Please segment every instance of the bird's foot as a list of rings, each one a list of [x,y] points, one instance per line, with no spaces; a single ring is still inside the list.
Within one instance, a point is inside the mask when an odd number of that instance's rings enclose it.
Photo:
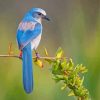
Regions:
[[[20,51],[19,56],[20,59],[22,59],[22,51]]]
[[[37,59],[40,58],[40,54],[35,50],[34,49],[35,53]]]

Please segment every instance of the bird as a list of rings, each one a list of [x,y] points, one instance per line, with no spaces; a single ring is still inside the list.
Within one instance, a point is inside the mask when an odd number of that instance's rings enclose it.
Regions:
[[[47,16],[46,11],[41,8],[33,8],[29,10],[24,16],[19,24],[17,29],[16,36],[18,47],[20,51],[19,58],[23,59],[22,60],[22,73],[23,85],[25,92],[29,94],[30,93],[33,91],[34,82],[33,71],[32,56],[32,50],[36,50],[40,42],[42,33],[43,26],[42,25],[42,20],[44,19],[48,21],[50,21],[50,18]]]

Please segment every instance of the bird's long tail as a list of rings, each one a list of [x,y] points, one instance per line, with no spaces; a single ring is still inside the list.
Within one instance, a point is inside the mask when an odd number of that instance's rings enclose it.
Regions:
[[[23,67],[23,82],[24,88],[26,92],[27,93],[31,93],[33,89],[33,76],[32,63],[32,57],[31,44],[30,43],[25,47],[23,48],[22,53]]]

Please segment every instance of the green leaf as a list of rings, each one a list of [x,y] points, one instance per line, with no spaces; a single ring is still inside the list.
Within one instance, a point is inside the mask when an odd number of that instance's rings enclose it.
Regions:
[[[85,66],[82,66],[82,63],[80,69],[81,73],[85,73],[89,70],[88,69],[87,70]]]
[[[69,91],[71,92],[67,95],[70,96],[75,96],[74,92],[73,91]]]
[[[55,80],[55,82],[59,82],[61,80],[55,76],[54,76],[51,78]]]
[[[82,86],[84,79],[84,75],[80,83],[81,87]]]
[[[67,70],[67,60],[65,59],[63,59],[62,63],[61,61],[61,66],[63,71]]]
[[[46,48],[44,48],[45,55],[48,56],[48,53]]]
[[[71,58],[69,61],[69,65],[70,69],[72,67],[74,67],[74,64]]]
[[[67,86],[65,83],[61,88],[61,90],[64,90]]]
[[[59,47],[56,53],[56,58],[58,58],[58,59],[62,57],[63,53],[63,51],[61,47]]]
[[[34,62],[41,68],[43,68],[43,62],[39,59],[38,59]]]
[[[57,82],[62,81],[60,80],[64,80],[64,77],[61,75],[54,75],[52,78]]]
[[[53,61],[52,59],[46,58],[45,57],[45,61],[46,61],[51,64]]]
[[[56,75],[57,78],[62,79],[64,78],[63,75]]]

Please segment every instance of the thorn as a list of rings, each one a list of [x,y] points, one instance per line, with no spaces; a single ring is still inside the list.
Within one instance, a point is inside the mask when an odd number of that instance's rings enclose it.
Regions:
[[[44,51],[46,56],[48,56],[48,53],[46,48],[44,46]]]
[[[12,43],[10,43],[8,49],[8,55],[12,55],[13,54],[12,47]]]

